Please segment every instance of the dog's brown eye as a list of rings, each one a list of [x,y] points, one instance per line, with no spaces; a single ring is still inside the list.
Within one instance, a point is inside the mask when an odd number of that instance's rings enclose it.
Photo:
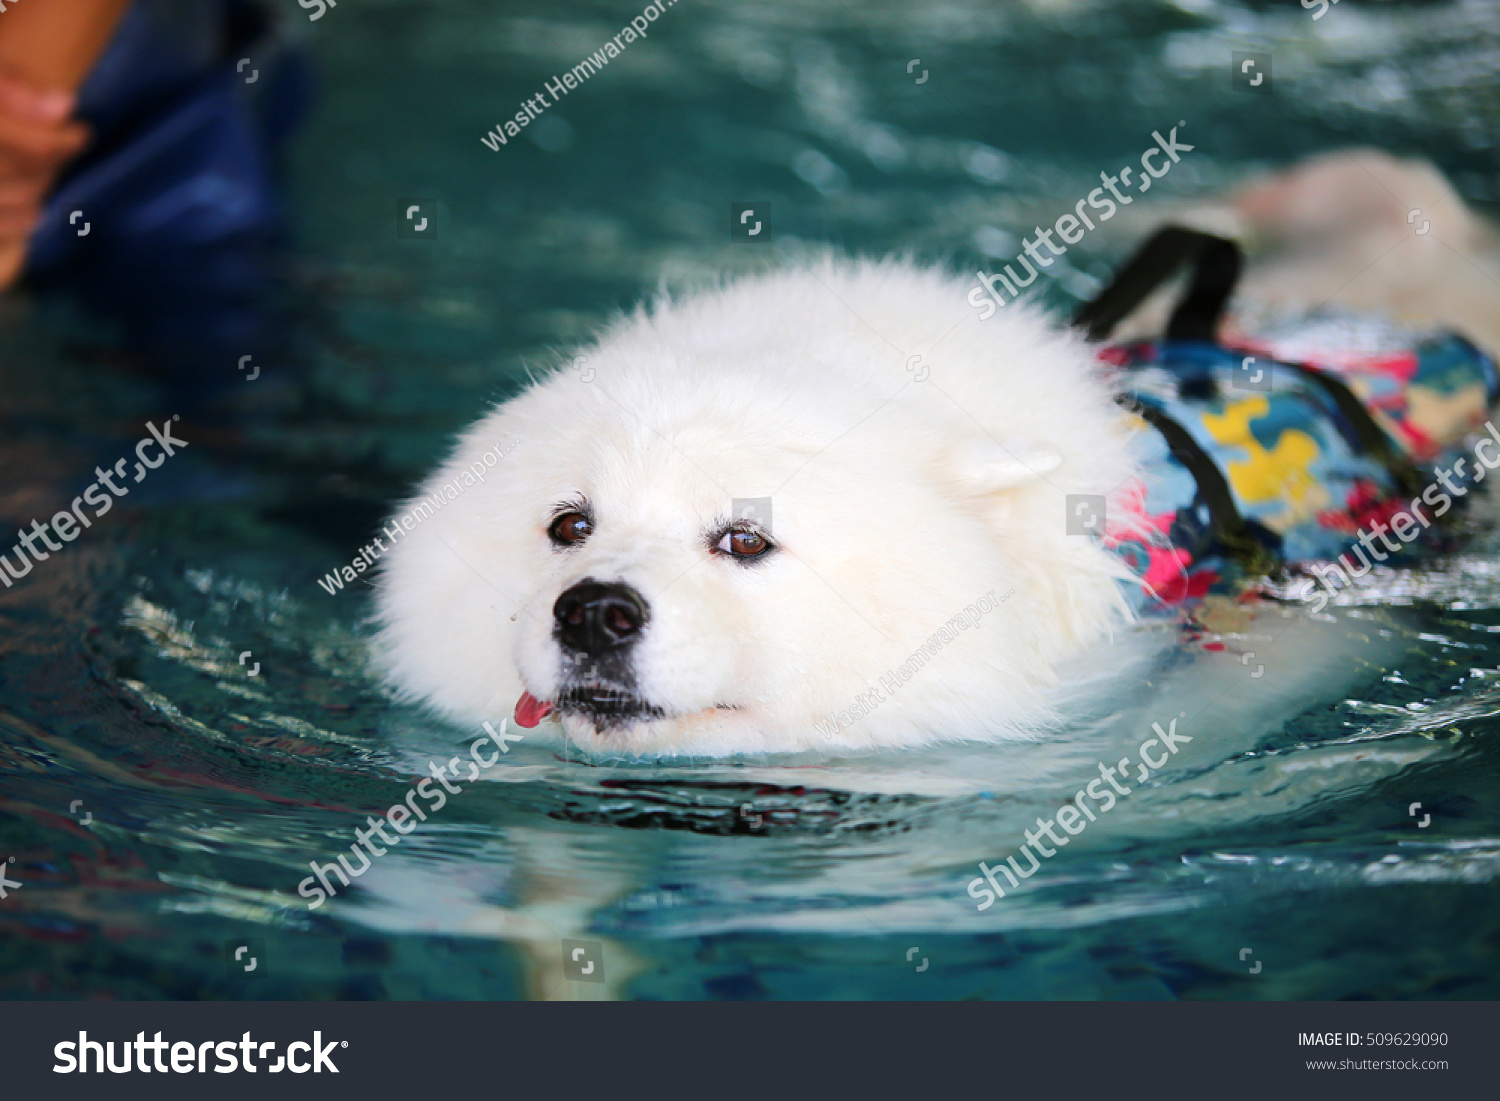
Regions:
[[[587,516],[579,512],[570,512],[556,518],[549,529],[549,536],[557,545],[569,545],[581,542],[592,533],[592,523]]]
[[[725,533],[715,549],[721,552],[745,559],[760,557],[772,549],[772,545],[765,537],[754,531],[734,530]]]

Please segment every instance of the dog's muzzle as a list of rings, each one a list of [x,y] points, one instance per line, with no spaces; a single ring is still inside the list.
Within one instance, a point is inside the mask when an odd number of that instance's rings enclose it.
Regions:
[[[636,677],[630,661],[630,650],[641,636],[650,616],[647,603],[634,588],[619,582],[601,582],[589,577],[564,591],[554,605],[554,636],[565,656],[566,666],[556,705],[558,711],[585,716],[602,729],[628,724],[634,720],[658,717],[663,713],[636,693]]]

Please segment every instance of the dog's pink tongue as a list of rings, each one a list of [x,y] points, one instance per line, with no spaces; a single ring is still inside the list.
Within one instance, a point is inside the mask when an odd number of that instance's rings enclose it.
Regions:
[[[524,690],[516,706],[514,716],[516,723],[520,726],[526,728],[533,728],[555,709],[551,703],[538,700],[528,692]]]

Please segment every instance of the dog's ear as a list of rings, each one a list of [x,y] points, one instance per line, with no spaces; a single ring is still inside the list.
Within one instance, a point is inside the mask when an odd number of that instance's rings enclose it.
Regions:
[[[1062,465],[1063,459],[1059,453],[1026,440],[1012,440],[1008,445],[986,437],[964,443],[954,457],[955,469],[964,488],[981,497],[1042,480]]]

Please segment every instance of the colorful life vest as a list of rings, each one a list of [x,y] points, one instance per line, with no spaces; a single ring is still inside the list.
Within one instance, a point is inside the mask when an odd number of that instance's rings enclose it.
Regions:
[[[1500,461],[1500,432],[1486,418],[1500,390],[1496,361],[1455,332],[1415,333],[1374,318],[1317,313],[1258,336],[1220,339],[1220,314],[1239,272],[1240,254],[1232,241],[1170,226],[1148,241],[1101,294],[1073,319],[1094,339],[1103,336],[1184,260],[1195,263],[1193,279],[1162,340],[1103,345],[1099,357],[1116,369],[1142,474],[1109,501],[1104,538],[1141,580],[1133,599],[1139,607],[1170,605],[1237,588],[1247,578],[1271,572],[1281,564],[1355,556],[1368,564],[1367,545],[1387,559],[1442,544],[1469,486],[1484,476],[1474,436],[1486,432],[1495,442],[1488,454]]]

